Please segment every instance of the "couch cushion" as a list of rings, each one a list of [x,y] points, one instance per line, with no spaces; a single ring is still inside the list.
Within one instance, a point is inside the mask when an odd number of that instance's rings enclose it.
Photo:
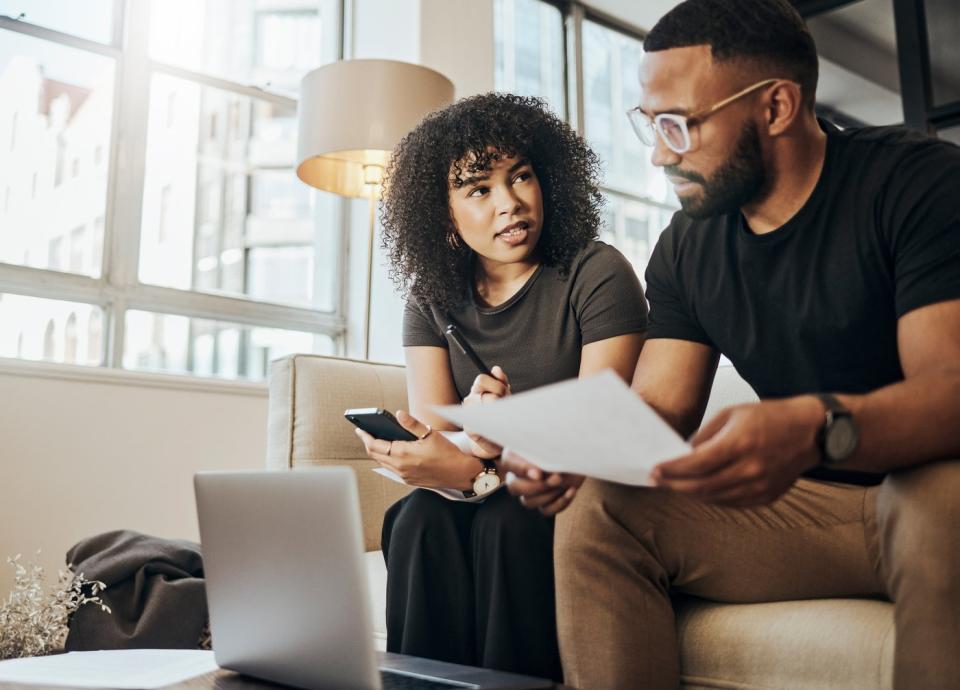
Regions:
[[[273,468],[336,465],[350,466],[356,471],[363,522],[365,547],[368,551],[378,549],[384,510],[410,490],[371,472],[377,464],[367,457],[351,423],[343,417],[343,410],[354,407],[380,407],[393,411],[406,408],[405,368],[401,366],[311,355],[293,355],[272,362],[269,402],[267,466]]]
[[[733,366],[728,363],[719,365],[715,378],[704,417],[704,421],[708,420],[721,409],[728,406],[758,401],[757,395],[745,380],[741,377]]]
[[[681,661],[685,689],[716,688],[799,690],[826,688],[833,690],[889,690],[892,686],[894,637],[892,605],[883,601],[852,599],[832,599],[737,605],[714,603],[691,599],[678,605],[678,632],[681,642]]]
[[[894,641],[892,604],[880,601],[844,599],[818,600],[736,605],[715,603],[689,598],[678,601],[678,634],[680,638],[684,690],[723,689],[832,690],[890,690],[891,686]],[[385,650],[386,638],[385,613],[386,569],[381,551],[366,553],[376,646]]]
[[[368,583],[370,590],[370,599],[372,606],[373,626],[376,649],[386,651],[386,622],[385,618],[386,600],[386,590],[387,572],[382,551],[372,551],[365,554],[368,577]]]

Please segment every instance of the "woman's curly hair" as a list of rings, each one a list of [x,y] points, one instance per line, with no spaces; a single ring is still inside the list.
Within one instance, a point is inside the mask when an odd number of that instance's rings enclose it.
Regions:
[[[444,309],[453,309],[462,304],[472,286],[475,253],[462,242],[450,243],[448,237],[455,229],[448,200],[451,183],[458,188],[466,175],[491,169],[492,162],[502,157],[523,156],[530,161],[541,186],[544,211],[543,229],[537,245],[540,262],[568,271],[574,255],[597,235],[603,199],[598,189],[600,159],[567,124],[548,111],[542,99],[499,93],[489,93],[466,98],[429,115],[395,147],[384,181],[384,205],[381,214],[383,245],[391,260],[390,275],[399,290],[422,304],[433,304]]]

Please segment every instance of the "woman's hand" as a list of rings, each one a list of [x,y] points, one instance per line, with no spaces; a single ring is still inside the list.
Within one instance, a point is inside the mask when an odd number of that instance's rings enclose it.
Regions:
[[[475,404],[488,404],[511,394],[508,376],[500,366],[494,366],[491,370],[493,376],[482,374],[475,379],[468,395],[463,401],[464,405]],[[501,456],[502,448],[478,435],[465,430],[471,441],[471,450],[474,455],[480,458],[491,459]]]
[[[400,476],[408,485],[429,488],[451,488],[463,490],[472,490],[473,479],[484,467],[476,458],[464,453],[441,433],[433,432],[431,428],[404,411],[397,411],[396,420],[406,429],[418,437],[418,441],[389,441],[377,439],[360,429],[355,430],[363,442],[368,456]]]

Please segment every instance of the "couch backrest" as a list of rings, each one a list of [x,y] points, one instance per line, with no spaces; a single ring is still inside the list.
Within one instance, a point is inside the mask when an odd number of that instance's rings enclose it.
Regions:
[[[407,408],[405,370],[402,366],[311,355],[292,355],[272,362],[269,395],[267,467],[272,468],[288,468],[333,465],[345,465],[354,468],[357,474],[366,550],[378,550],[383,513],[390,505],[409,491],[402,486],[370,471],[378,465],[366,456],[362,444],[355,434],[353,425],[342,416],[345,409],[359,407],[381,407],[391,411]]]
[[[343,416],[343,410],[353,407],[381,407],[391,411],[407,408],[405,369],[401,366],[312,355],[292,355],[272,362],[270,381],[267,466],[271,469],[329,465],[346,465],[354,468],[357,473],[366,548],[372,550],[380,549],[380,532],[384,511],[409,490],[372,472],[377,463],[367,458],[351,424]],[[720,367],[707,410],[707,418],[720,407],[757,399],[753,392],[732,367]]]

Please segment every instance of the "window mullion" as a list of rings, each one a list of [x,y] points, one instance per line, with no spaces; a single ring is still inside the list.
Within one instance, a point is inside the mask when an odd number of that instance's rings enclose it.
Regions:
[[[583,22],[585,14],[583,6],[578,3],[573,3],[566,18],[568,79],[568,112],[571,127],[583,137],[585,120],[584,103],[583,37]]]
[[[123,54],[119,65],[115,99],[113,162],[108,191],[108,218],[105,229],[104,278],[111,287],[121,295],[126,288],[137,285],[138,266],[150,90],[150,77],[148,55],[148,37],[149,3],[131,1],[125,2],[123,16]],[[111,322],[108,350],[108,366],[122,367],[125,309],[121,299],[117,299],[110,310]]]
[[[311,331],[337,337],[341,336],[344,329],[344,319],[339,315],[303,308],[278,304],[269,304],[223,295],[204,293],[150,285],[139,285],[125,289],[125,308],[172,314],[196,318],[274,328]]]
[[[48,299],[82,302],[104,306],[111,300],[103,281],[83,275],[4,263],[0,263],[0,293],[9,293]]]
[[[0,14],[0,29],[5,29],[28,36],[109,57],[118,58],[120,53],[117,47],[98,42],[93,40],[33,24],[25,20],[19,20]]]
[[[195,71],[160,62],[147,60],[147,71],[162,73],[181,80],[189,81],[221,90],[277,104],[284,107],[297,108],[297,99],[274,91],[270,91],[255,85],[243,84],[200,72]]]

